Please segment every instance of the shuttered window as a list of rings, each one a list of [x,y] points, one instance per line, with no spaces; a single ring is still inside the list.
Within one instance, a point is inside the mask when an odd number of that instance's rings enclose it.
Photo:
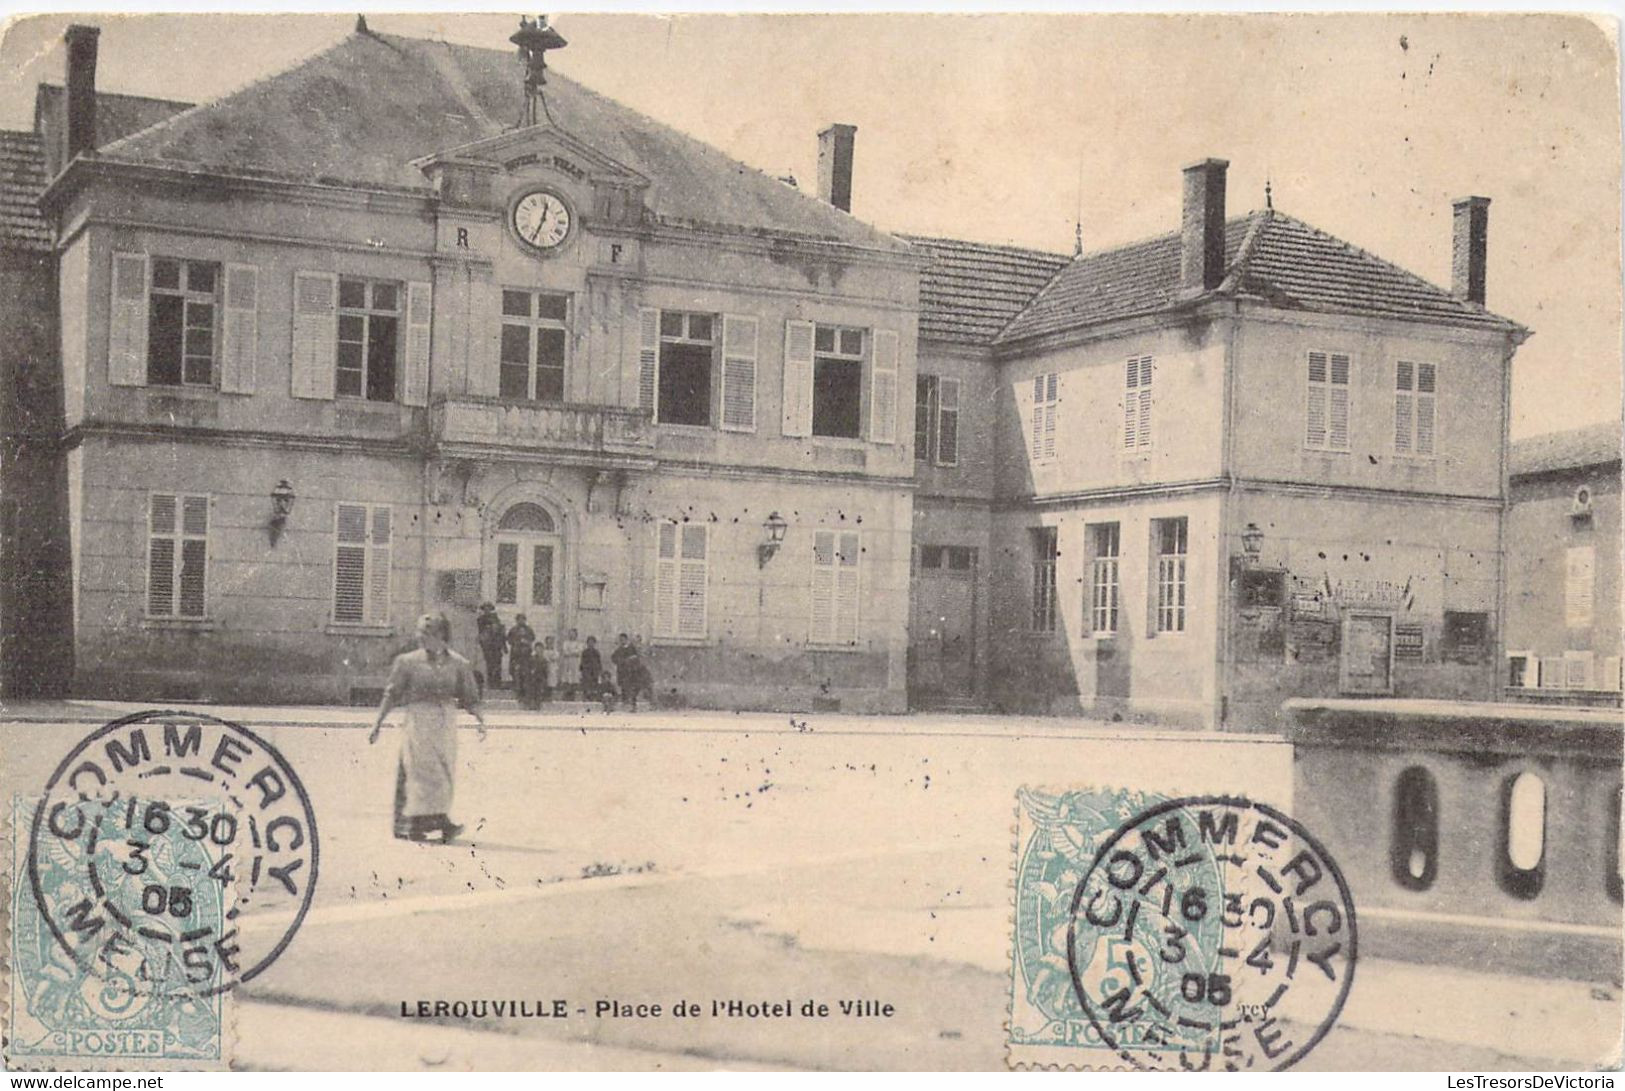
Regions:
[[[1056,450],[1056,416],[1058,405],[1058,373],[1047,373],[1033,378],[1030,418],[1030,445],[1031,457],[1034,461],[1053,458]]]
[[[570,307],[570,298],[563,294],[504,289],[502,293],[502,317],[499,370],[499,396],[506,400],[549,402],[564,402],[566,389],[566,362]]]
[[[331,273],[301,271],[294,276],[293,328],[291,350],[291,394],[297,398],[332,400],[335,393],[335,368],[338,324],[337,317],[338,277]]]
[[[815,531],[812,582],[812,619],[810,639],[815,645],[850,646],[857,644],[861,566],[861,540],[858,531]]]
[[[873,335],[873,356],[871,364],[869,440],[878,444],[890,444],[897,441],[898,393],[900,379],[899,336],[894,330],[874,330]]]
[[[150,278],[148,300],[146,371],[148,385],[211,386],[214,380],[215,342],[217,331],[220,267],[214,263],[154,256],[148,265]]]
[[[1395,406],[1395,434],[1394,447],[1396,454],[1430,457],[1435,453],[1437,369],[1435,364],[1400,361],[1396,363]]]
[[[858,439],[862,437],[864,372],[866,353],[866,331],[857,328],[821,325],[815,328],[812,385],[811,433],[816,436]],[[891,374],[895,386],[895,342],[892,343]],[[891,416],[895,417],[895,392],[893,388]],[[871,420],[871,439],[879,434]]]
[[[206,616],[207,596],[207,548],[209,499],[206,495],[156,494],[149,496],[147,614],[152,617],[201,619]]]
[[[915,419],[915,460],[947,467],[957,466],[960,411],[960,380],[955,378],[922,375],[917,377]]]
[[[338,317],[335,391],[338,396],[361,398],[372,401],[396,401],[402,302],[402,286],[397,283],[345,277],[338,281]]]
[[[1594,608],[1594,566],[1595,548],[1591,546],[1576,546],[1567,548],[1565,560],[1565,621],[1568,628],[1588,628],[1593,624]]]
[[[786,436],[806,437],[812,433],[812,401],[815,324],[806,321],[790,320],[786,322],[782,390],[782,410],[781,431]]]
[[[1150,356],[1140,356],[1127,359],[1125,369],[1124,418],[1124,450],[1130,450],[1149,447],[1152,442],[1152,427],[1154,358]]]
[[[338,503],[335,510],[335,539],[333,601],[333,621],[342,624],[385,625],[389,623],[392,546],[392,509],[387,505]]]
[[[1350,449],[1350,392],[1351,360],[1347,354],[1310,351],[1307,358],[1307,389],[1305,447],[1318,450],[1345,451]]]
[[[253,265],[229,264],[225,267],[225,281],[220,376],[220,388],[224,393],[252,394],[255,388],[258,340],[258,270]]]
[[[709,524],[662,522],[658,529],[656,572],[656,634],[661,636],[700,639],[708,634]]]

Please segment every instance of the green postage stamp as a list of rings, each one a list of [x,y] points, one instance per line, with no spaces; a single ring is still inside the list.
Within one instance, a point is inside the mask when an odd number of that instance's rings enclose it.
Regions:
[[[207,805],[127,798],[66,802],[20,796],[13,800],[8,988],[11,1014],[6,1058],[10,1067],[213,1068],[223,1063],[227,996],[216,945],[227,932],[234,899],[228,856],[220,847],[235,819],[215,801]]]

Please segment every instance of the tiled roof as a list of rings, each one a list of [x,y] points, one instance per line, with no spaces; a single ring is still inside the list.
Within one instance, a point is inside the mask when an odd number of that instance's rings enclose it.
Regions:
[[[362,31],[295,66],[102,150],[104,158],[170,164],[221,172],[425,191],[429,183],[411,161],[512,131],[523,112],[523,72],[514,50],[496,50]],[[647,201],[656,217],[667,223],[724,227],[903,251],[903,244],[840,211],[671,128],[600,95],[549,68],[545,96],[547,111],[556,127],[651,180]]]
[[[48,251],[52,244],[51,228],[39,211],[38,200],[46,185],[45,165],[41,138],[36,133],[0,130],[0,245],[36,251]]]
[[[1226,279],[1210,297],[1256,296],[1287,309],[1431,321],[1454,325],[1514,329],[1516,324],[1305,223],[1275,211],[1257,211],[1226,223]],[[1002,344],[1085,325],[1154,313],[1179,302],[1180,238],[1175,233],[1114,249],[1083,256],[1069,264],[997,337]]]
[[[923,272],[921,282],[920,336],[927,339],[987,345],[1071,259],[1062,255],[1030,249],[904,234],[900,237],[928,255],[932,262]]]
[[[1511,443],[1509,455],[1509,472],[1515,476],[1529,475],[1621,461],[1621,424],[1615,421],[1573,429],[1528,437]]]

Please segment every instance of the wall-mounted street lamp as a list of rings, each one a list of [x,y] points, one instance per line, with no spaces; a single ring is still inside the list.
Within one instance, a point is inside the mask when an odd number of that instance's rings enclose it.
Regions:
[[[1241,533],[1244,563],[1249,567],[1255,566],[1261,554],[1264,532],[1256,523],[1249,522]]]
[[[283,479],[271,490],[272,512],[268,525],[270,542],[273,547],[277,544],[291,514],[297,496],[289,481]]]
[[[765,539],[757,548],[759,568],[765,567],[766,563],[774,557],[782,545],[788,525],[778,512],[774,511],[768,516],[763,525]]]

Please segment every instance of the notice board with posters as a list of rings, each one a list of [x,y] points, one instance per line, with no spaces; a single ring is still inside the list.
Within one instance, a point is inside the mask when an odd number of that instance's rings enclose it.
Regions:
[[[1387,694],[1392,692],[1393,642],[1393,620],[1391,615],[1351,611],[1345,614],[1341,666],[1341,688],[1345,693],[1368,694]]]

